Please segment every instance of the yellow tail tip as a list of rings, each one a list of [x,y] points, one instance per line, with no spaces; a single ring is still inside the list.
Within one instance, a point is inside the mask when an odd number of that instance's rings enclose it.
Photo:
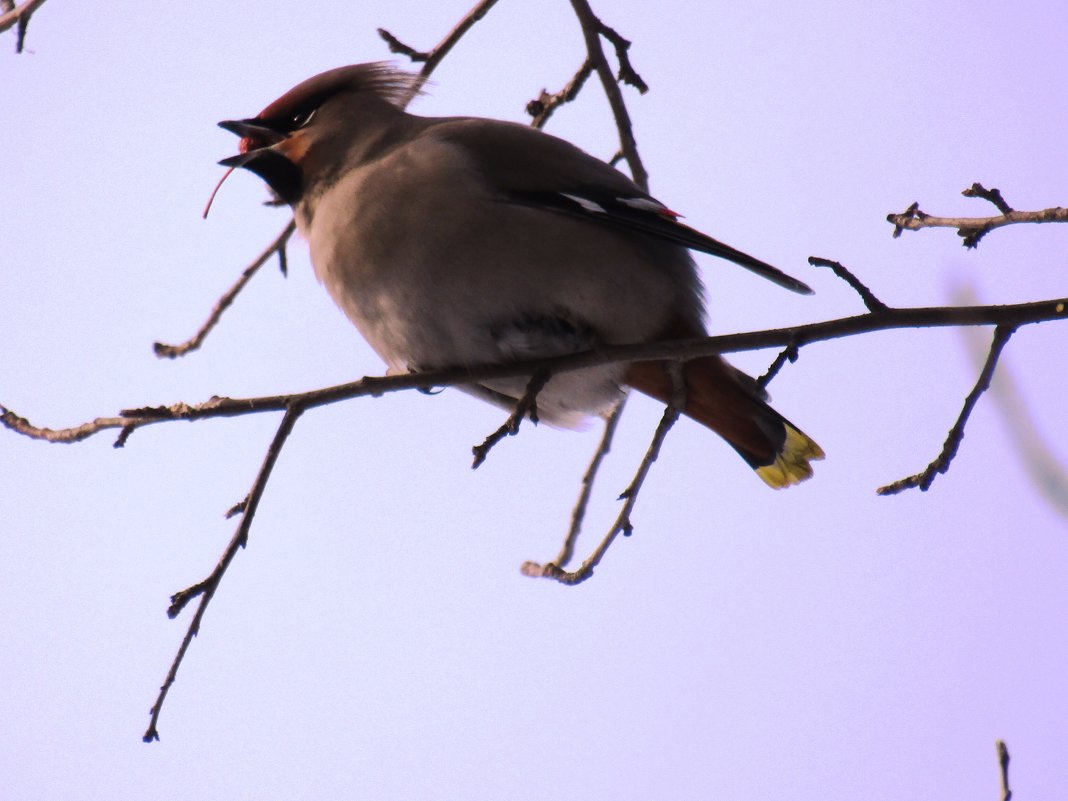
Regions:
[[[781,489],[797,484],[810,478],[814,474],[810,461],[825,459],[825,454],[818,444],[802,432],[786,423],[786,438],[782,449],[771,464],[757,468],[755,473],[769,486],[775,489]]]

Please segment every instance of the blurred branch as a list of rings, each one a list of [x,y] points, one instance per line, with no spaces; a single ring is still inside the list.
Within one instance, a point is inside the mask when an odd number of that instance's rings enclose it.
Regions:
[[[26,31],[31,17],[46,0],[27,0],[16,7],[13,2],[4,1],[0,15],[0,34],[12,27],[16,27],[16,53],[23,53]]]
[[[920,210],[918,202],[914,202],[902,213],[887,215],[887,221],[895,226],[893,236],[898,238],[904,230],[918,230],[924,228],[945,227],[956,228],[965,248],[975,248],[983,237],[993,229],[1016,223],[1068,223],[1068,208],[1057,207],[1036,211],[1015,211],[1007,204],[998,189],[989,190],[975,182],[971,187],[962,191],[963,196],[987,200],[996,206],[1001,213],[997,216],[980,218],[934,216]]]
[[[176,420],[196,420],[268,412],[283,411],[295,405],[308,409],[352,398],[435,386],[442,387],[524,376],[543,370],[553,374],[616,362],[666,360],[683,361],[700,356],[791,346],[799,348],[816,342],[892,329],[991,325],[1008,328],[1068,318],[1068,297],[1022,304],[945,307],[889,308],[881,311],[798,326],[684,340],[609,346],[564,356],[471,368],[462,368],[378,377],[365,377],[354,382],[301,393],[237,399],[216,396],[198,405],[181,404],[127,409],[112,417],[101,417],[71,428],[57,429],[38,427],[0,404],[0,425],[35,439],[66,443],[77,442],[104,430],[134,428]]]
[[[1048,444],[1048,439],[1040,430],[1018,381],[1014,379],[1009,365],[1002,363],[994,375],[990,392],[1022,464],[1038,491],[1062,517],[1068,519],[1068,468],[1055,454]],[[963,331],[968,349],[978,367],[982,365],[987,347],[979,330],[970,329]],[[955,303],[969,304],[977,302],[977,294],[971,286],[960,286],[952,296]]]
[[[997,740],[996,745],[998,756],[1001,784],[1001,801],[1011,801],[1013,794],[1010,788],[1009,777],[1009,771],[1010,755],[1006,743],[1002,740]]]
[[[921,473],[910,476],[879,488],[876,492],[880,495],[892,495],[913,487],[919,487],[923,492],[929,488],[938,473],[946,474],[963,438],[966,423],[980,396],[989,388],[999,356],[1016,329],[1011,326],[999,325],[995,330],[993,339],[984,366],[974,387],[967,397],[957,421],[950,430],[941,452]]]

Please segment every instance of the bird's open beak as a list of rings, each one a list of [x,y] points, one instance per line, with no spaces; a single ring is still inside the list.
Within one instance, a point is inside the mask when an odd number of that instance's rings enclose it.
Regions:
[[[229,168],[222,177],[211,194],[203,213],[203,218],[207,217],[215,197],[225,180],[238,167],[250,167],[251,163],[265,156],[264,149],[285,139],[285,135],[266,126],[254,119],[220,121],[218,126],[241,137],[238,154],[219,161],[220,165]]]
[[[217,123],[221,128],[242,137],[241,149],[243,153],[251,149],[270,146],[286,138],[286,135],[266,126],[254,119],[237,120],[224,121]]]
[[[245,168],[260,176],[283,202],[293,205],[300,196],[301,188],[301,173],[284,154],[277,151],[273,146],[288,139],[288,135],[265,125],[256,119],[222,121],[218,123],[221,128],[241,137],[238,154],[219,161],[220,165],[228,168],[210,197],[203,214],[206,219],[215,196],[230,173],[237,168]]]

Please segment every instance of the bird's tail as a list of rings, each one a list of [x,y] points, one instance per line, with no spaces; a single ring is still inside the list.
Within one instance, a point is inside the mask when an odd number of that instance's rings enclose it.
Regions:
[[[768,405],[761,396],[762,392],[752,379],[738,371],[716,354],[687,361],[682,369],[686,391],[684,414],[714,431],[728,442],[771,488],[781,489],[811,478],[813,471],[810,461],[825,458],[820,446]],[[637,362],[629,367],[625,382],[635,389],[665,403],[669,402],[673,392],[673,383],[665,362]]]

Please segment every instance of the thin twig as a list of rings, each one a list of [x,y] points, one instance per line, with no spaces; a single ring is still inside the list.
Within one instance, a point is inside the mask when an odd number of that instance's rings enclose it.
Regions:
[[[628,164],[632,179],[644,191],[648,191],[648,175],[638,152],[630,117],[617,82],[612,73],[601,45],[601,36],[606,35],[607,28],[593,12],[587,0],[570,0],[583,31],[588,55],[601,82],[613,114],[619,134],[621,147]]]
[[[135,428],[176,420],[196,420],[284,410],[294,403],[308,409],[356,397],[371,396],[432,386],[443,387],[530,375],[542,368],[555,374],[616,362],[682,360],[713,354],[749,351],[796,344],[797,349],[816,342],[885,330],[914,328],[991,325],[1014,328],[1018,326],[1068,318],[1068,298],[1012,305],[912,308],[891,308],[884,311],[797,326],[687,340],[654,342],[636,345],[618,345],[557,357],[474,368],[456,368],[431,372],[363,378],[356,381],[302,393],[248,398],[214,397],[199,405],[179,404],[123,410],[116,417],[102,417],[70,428],[58,429],[39,427],[0,404],[0,424],[30,438],[62,443],[77,442],[102,431],[129,426]]]
[[[522,420],[528,416],[535,425],[538,423],[537,404],[537,397],[551,377],[551,373],[543,368],[534,372],[522,397],[518,399],[513,410],[505,422],[479,445],[472,447],[474,457],[472,469],[476,469],[484,462],[492,448],[507,436],[513,436],[518,433]]]
[[[551,562],[543,565],[528,561],[522,565],[521,570],[524,575],[535,578],[548,578],[569,586],[574,586],[589,579],[617,537],[621,534],[626,537],[634,533],[631,515],[642,487],[652,465],[657,459],[664,440],[685,406],[685,384],[682,378],[682,364],[673,361],[668,368],[673,384],[674,391],[646,452],[632,481],[619,497],[624,504],[611,528],[597,547],[576,571],[570,572],[563,568],[561,564]]]
[[[28,0],[15,8],[12,4],[5,4],[4,13],[0,14],[0,33],[16,26],[16,53],[22,53],[24,49],[25,37],[28,24],[34,12],[43,4],[46,0]]]
[[[985,364],[975,385],[965,400],[962,410],[956,422],[950,430],[940,455],[922,472],[881,487],[876,491],[880,495],[891,495],[913,487],[918,487],[925,492],[933,482],[937,474],[947,472],[964,436],[964,430],[970,415],[979,398],[989,387],[1000,354],[1016,329],[1014,326],[998,325],[995,331]]]
[[[776,357],[765,373],[756,379],[756,383],[761,389],[765,389],[770,382],[778,373],[787,362],[794,363],[799,357],[799,352],[796,343],[789,343]]]
[[[614,435],[626,401],[625,396],[606,417],[604,430],[597,448],[583,477],[581,491],[572,512],[570,527],[559,553],[551,563],[562,568],[570,562],[574,554],[575,545],[579,536],[596,477],[604,457],[609,453]],[[543,568],[537,562],[527,561],[520,568],[522,574],[536,576],[541,575]]]
[[[401,102],[399,107],[404,108],[417,96],[428,79],[441,61],[470,29],[496,4],[497,0],[480,0],[465,16],[443,39],[438,45],[428,52],[417,51],[401,42],[386,29],[378,29],[379,34],[389,45],[392,52],[408,55],[413,61],[424,63],[423,67]]]
[[[1003,197],[999,189],[995,188],[987,190],[981,183],[975,182],[972,186],[963,190],[961,194],[966,197],[974,197],[986,200],[994,205],[1003,215],[1012,213],[1014,210]]]
[[[1068,521],[1068,463],[1054,452],[1050,438],[1042,432],[1019,381],[1014,378],[1011,371],[1005,364],[1001,364],[994,377],[988,395],[1000,410],[1000,414],[1023,466],[1029,475],[1033,489],[1047,500],[1055,512]],[[966,330],[961,332],[977,370],[984,363],[988,347],[982,332],[977,330]],[[962,285],[951,294],[953,303],[971,304],[976,302],[977,296],[973,286]]]
[[[932,216],[920,210],[917,202],[912,204],[902,213],[887,215],[887,221],[894,225],[893,237],[899,237],[903,230],[918,230],[924,228],[946,227],[956,228],[965,248],[975,248],[983,237],[992,230],[1006,225],[1022,223],[1068,223],[1068,208],[1055,207],[1037,211],[1016,211],[1007,205],[998,190],[987,190],[977,183],[962,192],[967,196],[985,199],[997,206],[1003,212],[999,216],[979,218]]]
[[[1010,787],[1009,778],[1009,771],[1010,755],[1006,743],[1002,740],[997,740],[996,745],[998,756],[1002,795],[1000,801],[1011,801],[1013,793]]]
[[[216,566],[206,579],[172,596],[168,616],[172,619],[178,615],[189,601],[199,596],[201,600],[172,663],[155,702],[150,711],[150,722],[143,737],[144,742],[159,741],[158,722],[164,701],[177,676],[177,672],[194,637],[198,634],[204,614],[236,552],[247,544],[248,534],[260,500],[281,449],[304,409],[298,406],[288,408],[270,445],[244,505],[242,518],[230,542]]]
[[[592,61],[587,57],[583,64],[568,83],[558,92],[551,94],[543,89],[539,97],[529,102],[526,108],[527,113],[532,116],[531,127],[542,129],[556,109],[565,104],[573,101],[578,95],[593,70]]]
[[[614,45],[619,66],[617,80],[632,86],[637,89],[643,95],[650,89],[634,68],[629,59],[629,49],[632,43],[610,27],[598,20],[600,33]]]
[[[809,264],[816,267],[829,267],[836,276],[843,280],[858,293],[868,310],[872,312],[884,311],[888,308],[885,303],[878,299],[871,290],[850,271],[839,262],[819,257],[811,256],[808,260]]]
[[[206,337],[219,321],[222,315],[245,286],[258,271],[274,254],[278,254],[281,271],[286,274],[285,250],[288,241],[296,229],[295,220],[291,219],[285,228],[249,266],[245,268],[238,280],[218,299],[206,321],[192,338],[176,346],[156,341],[152,346],[157,357],[175,359],[199,348]]]

